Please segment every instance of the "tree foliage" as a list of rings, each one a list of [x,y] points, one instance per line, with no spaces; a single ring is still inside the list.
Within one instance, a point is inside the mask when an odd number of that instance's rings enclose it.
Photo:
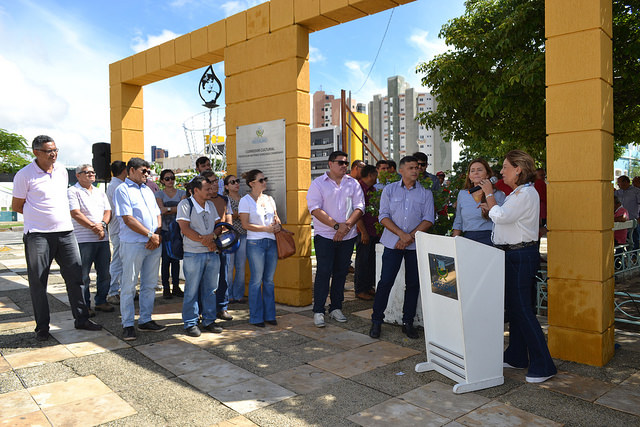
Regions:
[[[0,129],[0,173],[13,173],[30,163],[32,156],[29,150],[26,138],[18,134],[8,132],[4,129]]]
[[[509,150],[517,148],[527,151],[541,164],[545,164],[545,75],[544,0],[468,0],[464,15],[450,21],[443,26],[439,35],[450,46],[450,50],[419,66],[416,72],[423,73],[422,83],[431,89],[438,102],[437,111],[421,113],[419,121],[429,127],[439,126],[445,139],[461,141],[463,148],[461,155],[464,161],[479,156],[498,163]],[[640,0],[614,0],[614,98],[616,158],[622,153],[621,147],[633,141],[640,141],[640,62]]]

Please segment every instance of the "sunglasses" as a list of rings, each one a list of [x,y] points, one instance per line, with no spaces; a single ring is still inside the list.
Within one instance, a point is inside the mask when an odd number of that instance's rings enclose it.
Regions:
[[[255,180],[259,182],[261,183],[264,183],[268,181],[268,178],[266,177],[263,178]]]
[[[348,166],[349,164],[349,162],[348,161],[340,160],[335,160],[332,162],[336,163],[341,166]]]
[[[228,185],[232,185],[239,184],[240,182],[240,180],[229,180],[228,183]]]
[[[162,179],[165,181],[175,181],[176,178],[174,177],[166,177]]]
[[[95,175],[97,174],[93,171],[82,171],[77,174],[85,174],[89,176],[90,175]]]
[[[418,162],[418,166],[422,167],[426,167],[427,165],[427,163],[422,162]]]
[[[142,169],[140,171],[142,174],[146,174],[147,175],[151,173],[151,170],[149,169]]]

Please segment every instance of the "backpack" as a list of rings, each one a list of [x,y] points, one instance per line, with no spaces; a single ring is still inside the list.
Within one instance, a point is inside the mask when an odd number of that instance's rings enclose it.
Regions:
[[[162,243],[166,253],[171,259],[178,260],[182,260],[184,256],[183,241],[183,236],[181,232],[180,227],[176,220],[174,220],[169,224],[168,229],[164,234]],[[189,214],[190,217],[193,207],[193,203],[190,198],[187,198],[190,207]]]

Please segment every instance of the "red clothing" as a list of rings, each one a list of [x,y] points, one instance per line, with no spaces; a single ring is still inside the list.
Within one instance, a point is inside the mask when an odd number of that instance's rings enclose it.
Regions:
[[[538,178],[534,183],[534,187],[539,194],[540,202],[540,219],[547,219],[547,188],[545,181]]]
[[[621,230],[614,230],[614,239],[616,244],[625,244],[627,239],[627,232],[626,228]],[[624,217],[625,221],[629,220],[629,215],[627,210],[621,205],[614,213],[614,218]]]
[[[495,187],[496,188],[501,191],[506,195],[504,196],[508,196],[513,190],[511,187],[504,183],[503,179],[501,179],[496,182]]]
[[[368,211],[367,213],[367,208],[370,204],[370,200],[371,196],[376,190],[373,186],[369,187],[362,181],[360,180],[358,181],[362,188],[364,194],[365,206],[365,212],[361,219],[362,219],[366,229],[369,236],[380,236],[376,230],[375,225],[378,221],[378,216],[372,216]]]

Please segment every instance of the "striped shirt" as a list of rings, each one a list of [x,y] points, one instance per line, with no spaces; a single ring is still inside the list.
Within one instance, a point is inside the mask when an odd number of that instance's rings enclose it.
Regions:
[[[103,191],[93,186],[89,189],[84,188],[78,182],[73,186],[68,188],[67,193],[69,204],[69,211],[78,210],[88,218],[93,223],[99,223],[103,220],[104,212],[111,209],[107,196]],[[72,222],[74,230],[78,243],[99,242],[108,242],[108,234],[105,229],[105,236],[102,240],[90,229],[82,225],[72,218]]]

